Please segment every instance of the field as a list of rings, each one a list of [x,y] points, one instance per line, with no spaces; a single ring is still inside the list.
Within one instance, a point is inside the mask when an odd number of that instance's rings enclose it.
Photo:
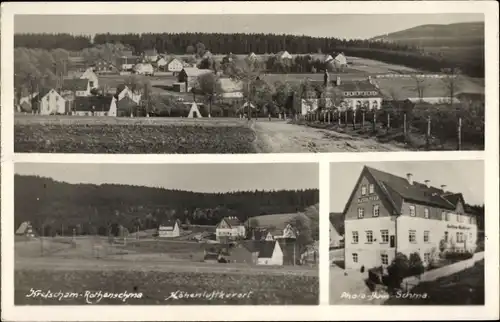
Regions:
[[[20,115],[15,118],[15,152],[63,153],[209,153],[254,153],[253,143],[255,135],[246,120],[228,119],[146,118],[137,118],[48,116],[44,117],[24,116]]]
[[[37,305],[41,304],[66,305],[85,304],[85,291],[143,293],[143,298],[128,299],[124,304],[259,304],[265,305],[280,304],[294,304],[313,305],[318,303],[319,284],[317,267],[301,266],[278,267],[237,264],[216,264],[200,262],[201,256],[194,258],[192,254],[202,255],[202,244],[170,240],[155,241],[130,239],[126,244],[109,246],[105,237],[82,237],[75,238],[76,244],[72,247],[71,238],[48,238],[29,240],[22,238],[16,238],[15,249],[15,305]],[[171,293],[176,291],[193,293],[202,292],[247,293],[248,297],[224,299],[218,298],[213,299],[199,298],[165,300]],[[51,298],[26,298],[32,288],[37,290],[57,292],[75,292],[81,294],[77,297],[59,300]],[[97,304],[121,304],[119,300],[105,298]]]

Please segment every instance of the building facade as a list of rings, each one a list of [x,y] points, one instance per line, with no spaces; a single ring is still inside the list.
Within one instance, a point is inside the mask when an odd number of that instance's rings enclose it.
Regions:
[[[180,235],[180,224],[178,220],[169,220],[158,226],[158,237],[163,238],[168,238],[179,237]]]
[[[337,95],[342,98],[341,109],[354,109],[354,110],[363,108],[369,110],[376,109],[380,109],[382,104],[383,96],[378,87],[372,83],[371,78],[367,81],[359,81],[342,83],[340,77],[336,77],[334,90]]]
[[[240,222],[238,218],[234,217],[224,217],[221,221],[216,228],[216,240],[220,240],[225,238],[232,239],[244,238],[246,233],[245,226]]]
[[[367,269],[374,267],[390,265],[397,253],[402,253],[409,257],[413,253],[418,253],[426,266],[439,252],[454,251],[462,252],[467,251],[473,252],[476,246],[477,234],[476,216],[465,212],[465,202],[461,193],[452,193],[431,186],[427,179],[425,184],[413,181],[411,174],[403,178],[371,168],[365,166],[345,208],[345,263],[346,269],[359,269],[363,266]]]

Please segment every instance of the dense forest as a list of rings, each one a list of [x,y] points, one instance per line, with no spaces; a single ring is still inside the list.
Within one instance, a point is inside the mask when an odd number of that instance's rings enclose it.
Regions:
[[[14,183],[15,195],[15,229],[24,221],[31,221],[39,233],[40,227],[45,226],[45,234],[61,233],[62,228],[68,233],[75,229],[82,234],[96,233],[105,234],[110,225],[122,225],[131,231],[154,228],[163,221],[169,219],[178,219],[183,223],[202,225],[216,225],[224,216],[235,216],[244,221],[251,217],[265,214],[290,213],[301,211],[319,202],[319,193],[317,189],[294,191],[248,191],[224,193],[202,193],[125,185],[105,184],[101,185],[85,184],[73,184],[58,182],[48,178],[16,175]]]
[[[377,60],[435,72],[447,67],[459,67],[465,74],[482,78],[484,74],[484,55],[469,57],[465,57],[458,52],[445,55],[439,53],[427,52],[416,46],[402,43],[365,40],[351,40],[290,35],[260,34],[187,33],[177,34],[168,33],[124,34],[108,34],[96,34],[92,43],[90,38],[79,36],[44,34],[16,34],[14,40],[15,47],[38,48],[49,50],[60,48],[70,51],[81,51],[92,46],[110,44],[120,44],[129,48],[138,55],[148,49],[153,49],[170,54],[195,54],[200,56],[207,50],[214,54],[247,54],[251,52],[258,54],[268,54],[286,50],[293,54],[301,54],[324,53],[333,54],[337,52],[343,52],[347,55]]]

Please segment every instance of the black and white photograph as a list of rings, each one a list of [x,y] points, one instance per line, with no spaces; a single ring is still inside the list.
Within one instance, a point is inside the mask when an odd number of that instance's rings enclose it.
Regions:
[[[248,14],[64,15],[14,15],[14,151],[22,153],[101,153],[208,154],[284,153],[485,150],[485,44],[484,15],[479,13],[388,14]]]
[[[484,232],[485,215],[484,194],[484,161],[443,161],[348,163],[330,163],[331,184],[330,192],[330,303],[337,305],[485,305]]]
[[[138,164],[16,163],[14,185],[15,211],[15,305],[218,305],[318,305],[319,297],[319,211],[319,169],[317,163],[221,164]]]

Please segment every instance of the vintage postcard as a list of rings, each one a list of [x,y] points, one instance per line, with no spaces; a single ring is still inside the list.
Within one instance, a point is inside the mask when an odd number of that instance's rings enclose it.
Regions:
[[[2,321],[85,321],[352,320],[410,320],[499,319],[499,112],[498,5],[491,1],[349,1],[245,2],[140,2],[120,3],[22,2],[1,4],[1,167]]]

